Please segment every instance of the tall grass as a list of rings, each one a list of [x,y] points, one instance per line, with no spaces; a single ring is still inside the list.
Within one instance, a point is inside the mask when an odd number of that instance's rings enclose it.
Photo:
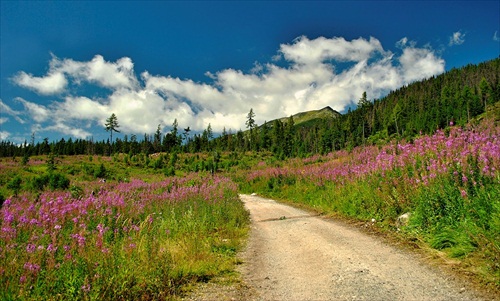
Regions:
[[[70,192],[43,192],[37,200],[25,196],[6,200],[0,211],[1,220],[0,237],[0,300],[135,300],[170,299],[181,294],[184,286],[195,281],[205,280],[233,269],[234,255],[245,233],[248,216],[238,198],[236,185],[226,177],[193,175],[182,178],[168,178],[160,182],[148,183],[135,179],[127,183],[100,183],[84,189],[83,197],[72,197]]]
[[[295,159],[280,168],[262,163],[255,172],[236,175],[241,187],[245,192],[255,192],[304,204],[326,213],[333,213],[364,220],[375,219],[387,228],[401,231],[413,237],[417,236],[433,247],[446,252],[449,256],[463,259],[479,274],[485,275],[486,281],[500,287],[500,128],[491,124],[484,124],[481,128],[469,129],[453,127],[430,136],[423,136],[410,142],[396,143],[382,147],[371,146],[357,148],[350,152],[342,151],[301,160]],[[407,212],[411,213],[409,224],[398,230],[397,217]]]

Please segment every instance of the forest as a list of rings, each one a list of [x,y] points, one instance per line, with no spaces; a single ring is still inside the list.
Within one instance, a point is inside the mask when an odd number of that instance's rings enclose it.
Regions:
[[[246,117],[246,130],[234,132],[224,130],[216,138],[209,123],[203,132],[192,134],[188,124],[182,127],[173,119],[169,132],[163,133],[160,125],[155,133],[144,133],[143,138],[133,134],[112,140],[113,128],[106,128],[111,134],[110,139],[101,141],[90,139],[61,139],[57,141],[49,141],[47,137],[43,141],[35,143],[33,133],[31,140],[19,145],[9,141],[0,141],[0,157],[21,157],[52,154],[56,155],[111,155],[115,153],[124,153],[131,157],[138,154],[148,155],[161,152],[192,153],[217,151],[222,152],[270,151],[279,159],[295,157],[305,157],[317,154],[325,154],[336,150],[351,149],[357,146],[382,144],[395,139],[412,139],[421,134],[430,134],[451,124],[464,125],[500,100],[500,59],[498,58],[475,65],[468,65],[422,81],[416,82],[389,93],[385,98],[370,100],[365,91],[357,101],[357,107],[344,114],[333,114],[328,118],[317,118],[304,123],[295,123],[293,116],[274,120],[258,126],[255,122],[256,113],[252,108]],[[117,123],[120,116],[113,116]]]

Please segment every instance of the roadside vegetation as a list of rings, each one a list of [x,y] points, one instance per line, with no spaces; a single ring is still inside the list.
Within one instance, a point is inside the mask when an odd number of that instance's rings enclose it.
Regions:
[[[340,216],[361,221],[374,222],[385,231],[400,232],[401,239],[420,242],[421,247],[429,246],[444,253],[450,258],[459,259],[462,263],[462,269],[477,276],[483,283],[499,289],[500,282],[500,127],[489,121],[472,128],[450,127],[431,136],[420,136],[411,141],[398,141],[382,146],[358,147],[350,151],[337,151],[324,156],[318,155],[303,159],[291,159],[285,162],[262,161],[253,171],[238,173],[238,182],[245,193],[254,193],[303,205],[324,214]]]

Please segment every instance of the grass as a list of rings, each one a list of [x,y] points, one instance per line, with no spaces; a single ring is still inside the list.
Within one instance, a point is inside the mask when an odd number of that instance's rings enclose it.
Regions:
[[[1,209],[0,272],[0,299],[5,300],[161,300],[178,298],[193,283],[232,272],[236,263],[235,255],[246,235],[248,220],[248,215],[238,197],[236,186],[229,178],[204,173],[188,174],[183,177],[167,177],[152,173],[147,175],[133,169],[127,182],[112,180],[119,168],[103,158],[94,162],[83,161],[93,168],[79,168],[83,162],[68,157],[66,163],[58,162],[56,171],[71,178],[72,186],[68,189],[52,189],[48,186],[42,191],[30,191],[30,179],[48,173],[43,167],[35,172],[21,168],[19,176],[22,180],[20,194],[4,201]],[[104,182],[94,178],[87,170],[97,170],[104,162],[109,180]],[[7,165],[2,171],[8,174],[15,170]],[[134,174],[143,176],[143,180],[132,178]]]

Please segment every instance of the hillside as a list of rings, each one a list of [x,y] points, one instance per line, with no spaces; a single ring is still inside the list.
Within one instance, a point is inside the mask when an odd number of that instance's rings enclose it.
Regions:
[[[332,108],[328,106],[319,110],[315,110],[297,113],[297,114],[291,116],[293,119],[295,126],[306,127],[319,123],[325,120],[334,119],[340,117],[341,115],[340,113],[332,109]],[[284,117],[278,119],[283,123],[287,123],[290,117]],[[273,120],[269,123],[273,124]]]

